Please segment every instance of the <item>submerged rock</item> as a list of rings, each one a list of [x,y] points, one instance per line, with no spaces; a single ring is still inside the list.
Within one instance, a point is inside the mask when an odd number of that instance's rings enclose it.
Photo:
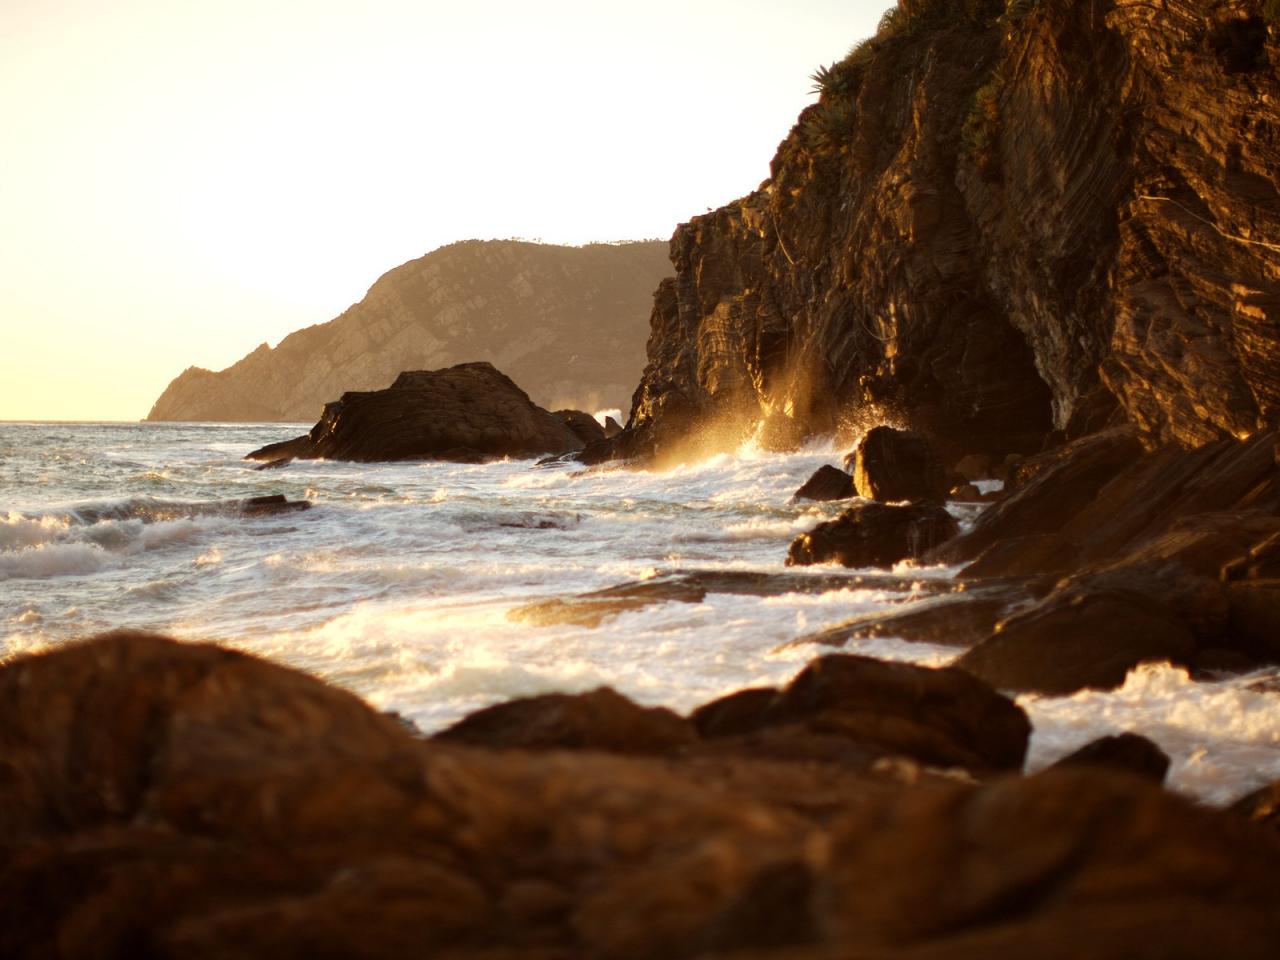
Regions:
[[[274,460],[285,457],[351,460],[365,462],[438,459],[459,462],[477,462],[506,457],[527,458],[581,448],[585,442],[558,417],[535,405],[524,392],[489,363],[470,363],[433,371],[402,372],[389,389],[369,392],[350,392],[326,406],[322,418],[307,436],[262,447],[247,455],[247,459]]]
[[[847,567],[887,567],[905,559],[917,559],[958,533],[958,524],[943,507],[932,504],[893,505],[873,502],[850,507],[834,520],[822,523],[807,533],[799,535],[789,547],[787,565],[806,565],[833,561]]]

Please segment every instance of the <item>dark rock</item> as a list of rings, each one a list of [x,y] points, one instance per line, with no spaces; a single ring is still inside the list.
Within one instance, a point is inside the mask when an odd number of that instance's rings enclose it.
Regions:
[[[1280,662],[1280,580],[1249,580],[1226,584],[1226,595],[1229,609],[1227,629],[1230,647],[1250,652],[1259,660],[1265,662]]]
[[[655,604],[668,602],[701,603],[709,593],[764,597],[788,593],[816,594],[845,589],[871,589],[891,592],[948,591],[952,585],[933,579],[923,584],[908,578],[884,574],[829,574],[818,576],[751,571],[710,569],[691,573],[667,573],[645,580],[626,583],[569,597],[537,601],[511,609],[507,617],[538,625],[561,624],[565,623],[594,626],[615,615]]]
[[[1024,957],[1271,957],[1280,934],[1280,839],[1242,817],[1206,809],[1131,777],[1100,770],[1061,770],[976,785],[901,764],[872,775],[844,765],[763,759],[728,751],[735,737],[703,742],[660,758],[558,750],[494,750],[419,739],[398,723],[311,677],[230,650],[123,633],[0,664],[0,956],[108,958],[343,957],[390,960],[426,954],[455,958],[755,956],[807,960],[854,956],[1011,960]],[[893,751],[912,740],[944,755],[982,753],[1012,764],[1016,707],[970,693],[955,672],[879,664],[792,684],[803,723],[874,734]]]
[[[1170,763],[1168,755],[1149,739],[1131,732],[1125,732],[1117,735],[1104,737],[1089,743],[1054,763],[1050,769],[1058,769],[1074,767],[1102,767],[1123,771],[1159,784],[1164,782]]]
[[[823,892],[830,906],[831,937],[836,943],[857,944],[852,955],[930,960],[1017,960],[1024,958],[1203,958],[1228,952],[1235,957],[1262,960],[1272,953],[1280,927],[1280,897],[1272,885],[1280,843],[1255,826],[1197,806],[1137,778],[1098,770],[1051,770],[1030,778],[1007,778],[951,793],[909,794],[874,817],[850,817],[835,830]]]
[[[604,426],[605,439],[612,439],[621,433],[623,429],[621,425],[611,416],[606,416]]]
[[[580,410],[557,410],[553,415],[557,418],[576,435],[582,446],[595,442],[606,440],[606,431],[592,415]]]
[[[688,721],[664,708],[643,708],[608,687],[581,694],[550,694],[508,701],[474,712],[436,735],[434,739],[492,748],[515,749],[579,749],[635,754],[666,753],[693,740],[696,733]]]
[[[363,462],[438,459],[469,463],[504,457],[530,457],[580,448],[583,441],[554,415],[534,405],[522,390],[488,363],[468,363],[441,370],[403,372],[388,390],[344,394],[340,400],[326,405],[323,416],[307,437],[267,446],[248,454],[249,459],[277,459],[283,455]]]
[[[999,689],[1062,695],[1087,687],[1107,689],[1122,684],[1129,670],[1142,662],[1166,660],[1186,665],[1194,659],[1197,643],[1187,624],[1164,604],[1139,591],[1120,587],[1106,590],[1094,585],[1080,589],[1060,589],[1029,609],[1019,611],[996,627],[997,631],[962,655],[954,664]]]
[[[271,460],[252,469],[260,471],[283,468],[292,462],[292,457],[286,456]]]
[[[811,662],[761,713],[761,727],[803,722],[814,729],[936,766],[957,766],[975,770],[1020,770],[1031,728],[1024,712],[1009,700],[963,672],[948,668],[933,669],[851,655],[831,654]]]
[[[910,642],[967,647],[991,635],[997,623],[1010,613],[1012,609],[1029,601],[1027,593],[1021,587],[996,585],[931,597],[906,604],[903,609],[886,614],[864,615],[791,640],[777,649],[788,649],[811,644],[841,646],[854,639],[892,637]]]
[[[310,509],[312,505],[310,501],[289,501],[283,494],[261,496],[238,501],[241,512],[248,516],[259,516],[293,512]]]
[[[950,501],[971,503],[980,502],[984,502],[984,496],[979,488],[970,482],[953,487],[948,493],[947,498]]]
[[[1229,809],[1232,813],[1240,815],[1254,823],[1280,832],[1280,781],[1276,781],[1246,795],[1233,803]]]
[[[690,714],[690,719],[701,737],[710,739],[722,737],[736,736],[758,730],[768,725],[768,711],[778,697],[779,690],[772,687],[742,689],[698,707]]]
[[[983,454],[967,454],[955,463],[952,471],[970,482],[978,480],[994,478],[995,474],[992,469],[991,458]]]
[[[820,468],[792,495],[792,499],[806,499],[816,501],[829,501],[853,498],[856,494],[852,476],[836,467],[825,465]]]
[[[866,503],[849,508],[834,520],[822,523],[807,533],[799,535],[790,545],[786,565],[804,565],[835,561],[846,567],[888,567],[904,559],[918,559],[956,534],[958,530],[957,522],[940,506],[929,504],[892,505],[881,503]]]
[[[1099,490],[1141,455],[1141,447],[1131,430],[1121,429],[1086,438],[1040,456],[1021,461],[1006,487],[1006,497],[977,518],[972,530],[945,545],[930,557],[937,562],[954,563],[973,560],[997,542],[1007,543],[1014,539],[1056,534],[1095,499]],[[1035,541],[1025,539],[1032,551],[1021,574],[1044,571],[1032,565],[1032,558],[1049,561],[1048,569],[1064,569],[1053,553],[1043,554]],[[1001,564],[1006,570],[1015,566],[1010,557]]]
[[[928,441],[922,435],[879,425],[867,433],[845,461],[850,465],[855,486],[860,496],[879,501],[914,501],[943,502],[948,489],[947,476],[940,460]]]

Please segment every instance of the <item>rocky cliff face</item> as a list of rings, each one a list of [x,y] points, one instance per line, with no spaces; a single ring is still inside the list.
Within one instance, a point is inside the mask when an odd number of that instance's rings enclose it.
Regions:
[[[659,280],[670,271],[664,242],[600,244],[574,248],[510,241],[468,241],[447,246],[392,270],[378,280],[363,299],[334,320],[290,334],[274,349],[264,344],[221,373],[191,367],[173,381],[151,409],[148,420],[312,421],[328,402],[346,391],[386,388],[403,370],[433,368],[471,361],[490,361],[511,375],[541,406],[598,409],[624,405],[643,368],[646,313]]]
[[[1054,427],[1078,433],[1123,416],[1140,428],[1146,442],[1198,443],[1275,423],[1280,412],[1280,91],[1280,46],[1259,0],[1009,0],[901,0],[873,39],[815,77],[823,90],[778,149],[769,179],[753,194],[679,227],[671,243],[676,276],[662,283],[655,301],[647,365],[619,452],[647,452],[678,444],[693,424],[730,426],[729,437],[765,417],[765,438],[786,442],[811,433],[888,421],[924,430],[950,454],[974,449],[995,454],[1037,447]]]

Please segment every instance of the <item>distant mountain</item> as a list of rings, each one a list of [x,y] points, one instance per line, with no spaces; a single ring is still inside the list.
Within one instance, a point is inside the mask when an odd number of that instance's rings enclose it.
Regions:
[[[293,332],[272,349],[265,343],[232,366],[217,373],[193,366],[174,378],[147,416],[148,421],[315,421],[325,404],[347,391],[386,388],[405,370],[438,368],[471,361],[488,361],[508,375],[542,407],[593,410],[612,407],[627,409],[642,372],[654,289],[671,270],[666,240],[567,247],[516,241],[465,241],[446,246],[383,274],[359,302],[331,321]]]

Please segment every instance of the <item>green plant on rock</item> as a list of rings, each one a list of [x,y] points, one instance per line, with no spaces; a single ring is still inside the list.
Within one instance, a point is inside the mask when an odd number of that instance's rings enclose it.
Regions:
[[[853,131],[856,119],[856,110],[852,101],[847,98],[838,98],[822,104],[806,119],[800,130],[804,145],[811,150],[818,152],[835,152],[848,143]]]
[[[1039,5],[1040,0],[1008,0],[1003,18],[1012,23],[1020,22],[1024,18]],[[1276,0],[1269,0],[1269,2],[1276,2]]]
[[[966,154],[972,157],[984,166],[989,164],[994,156],[994,146],[999,133],[999,99],[1001,84],[998,78],[993,78],[976,91],[968,114],[961,131],[962,146]]]

